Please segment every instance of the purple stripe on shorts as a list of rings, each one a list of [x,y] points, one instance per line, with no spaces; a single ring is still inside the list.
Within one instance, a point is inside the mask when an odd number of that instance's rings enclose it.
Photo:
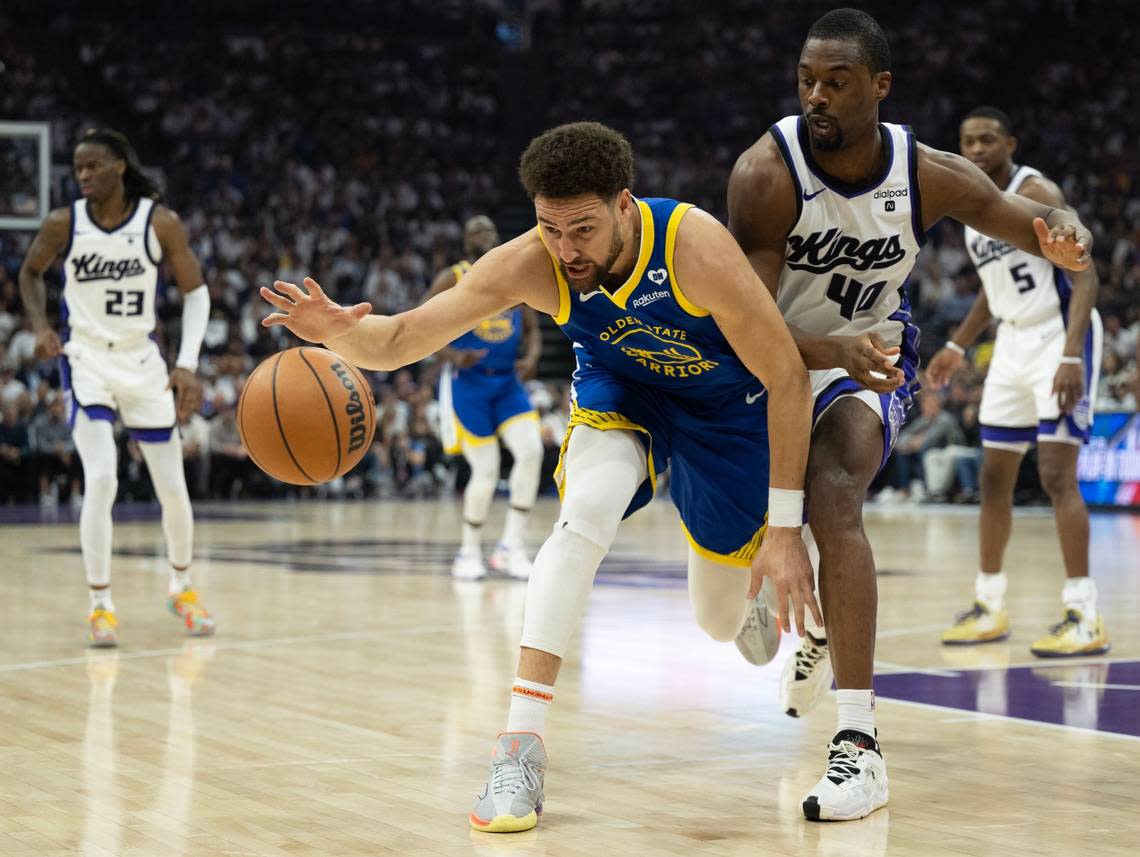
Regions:
[[[173,432],[173,427],[167,427],[165,428],[148,428],[142,429],[128,428],[131,438],[139,442],[153,443],[157,443],[169,441]]]

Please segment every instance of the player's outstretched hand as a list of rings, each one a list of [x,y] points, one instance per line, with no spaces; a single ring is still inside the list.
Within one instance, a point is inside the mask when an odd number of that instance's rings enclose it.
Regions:
[[[809,610],[819,627],[824,627],[823,617],[814,590],[814,573],[799,528],[772,527],[768,529],[752,564],[748,598],[754,598],[760,590],[765,576],[772,580],[776,611],[780,625],[785,633],[790,633],[789,598],[798,634],[802,637],[805,632],[805,609]],[[774,606],[769,602],[769,611]]]
[[[452,362],[455,367],[459,369],[464,369],[475,365],[487,355],[488,349],[455,349],[452,353]]]
[[[37,331],[34,347],[34,356],[38,359],[42,360],[57,357],[62,353],[62,342],[57,332],[49,327]]]
[[[311,278],[304,278],[304,290],[291,283],[276,281],[273,289],[261,287],[260,296],[279,310],[263,319],[262,326],[283,325],[298,337],[309,342],[324,343],[347,333],[372,311],[372,305],[365,302],[349,307],[342,306],[329,299],[316,281]]]
[[[901,349],[897,346],[887,346],[882,337],[874,333],[855,336],[834,337],[839,341],[840,353],[840,365],[855,380],[865,387],[877,393],[890,393],[902,386],[906,379],[902,371],[895,364]]]
[[[1084,394],[1084,373],[1082,365],[1064,363],[1059,366],[1054,378],[1052,388],[1052,394],[1057,396],[1059,409],[1066,415],[1071,414]]]
[[[1072,224],[1063,224],[1050,228],[1041,217],[1033,219],[1033,227],[1043,255],[1055,265],[1073,271],[1080,271],[1088,268],[1091,262],[1092,235],[1085,230],[1078,232],[1077,227]]]
[[[191,371],[185,368],[176,367],[170,373],[167,389],[175,390],[177,422],[182,423],[192,414],[201,408],[203,400],[203,386],[201,380]]]
[[[936,388],[942,388],[949,384],[952,377],[965,362],[963,355],[950,348],[943,347],[934,356],[925,372],[927,381],[931,385]]]

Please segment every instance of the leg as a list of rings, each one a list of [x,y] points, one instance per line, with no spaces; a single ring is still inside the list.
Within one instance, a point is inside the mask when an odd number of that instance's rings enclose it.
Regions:
[[[111,512],[117,490],[117,451],[111,421],[103,419],[91,419],[81,409],[76,415],[73,437],[83,468],[85,491],[80,517],[80,543],[92,603],[90,641],[96,646],[113,646],[117,644],[113,603],[110,592],[112,529]]]
[[[455,577],[465,579],[479,579],[486,575],[481,553],[480,542],[481,529],[486,520],[498,481],[500,468],[500,455],[498,443],[492,437],[485,442],[473,443],[465,440],[462,447],[464,457],[472,472],[464,491],[463,508],[464,519],[461,549],[453,564],[452,572]]]
[[[993,574],[1001,572],[1004,554],[1010,535],[1012,524],[1013,493],[1025,448],[1012,444],[1000,447],[987,444],[984,450],[981,475],[980,544],[980,559],[982,573]]]
[[[193,515],[182,463],[182,449],[180,437],[175,429],[167,439],[152,439],[140,438],[139,446],[162,510],[162,522],[171,570],[169,586],[168,610],[178,616],[191,636],[209,636],[215,632],[215,621],[200,603],[198,594],[191,586],[189,567],[192,559]]]
[[[585,607],[596,570],[614,538],[621,519],[641,484],[649,477],[645,449],[632,432],[623,430],[601,431],[584,426],[573,427],[564,458],[564,495],[561,513],[550,536],[537,555],[528,588],[518,672],[512,694],[507,730],[499,736],[493,755],[487,784],[468,819],[474,829],[492,832],[511,832],[533,828],[542,809],[544,772],[548,759],[541,736],[563,654]]]
[[[747,597],[750,575],[749,569],[725,564],[700,555],[690,547],[688,565],[688,583],[690,600],[698,626],[714,640],[725,642],[734,640],[740,631],[751,605]]]
[[[1088,511],[1077,483],[1077,461],[1080,448],[1077,444],[1062,442],[1041,442],[1038,447],[1038,470],[1042,484],[1053,505],[1067,578],[1088,578],[1089,522]]]
[[[501,439],[512,455],[513,461],[510,477],[510,504],[503,533],[496,551],[491,560],[492,567],[521,579],[528,578],[533,568],[522,546],[523,535],[527,519],[537,494],[543,455],[543,449],[537,421],[527,413],[506,423],[500,430]]]
[[[838,688],[870,689],[872,679],[877,601],[874,560],[862,523],[862,506],[866,491],[881,463],[883,448],[883,427],[880,417],[862,402],[847,396],[835,403],[820,420],[813,434],[807,477],[808,511],[820,556],[820,595]]]

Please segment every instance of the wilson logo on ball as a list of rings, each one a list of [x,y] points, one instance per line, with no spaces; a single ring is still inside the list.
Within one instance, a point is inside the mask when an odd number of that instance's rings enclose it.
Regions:
[[[344,409],[350,420],[349,441],[349,452],[355,451],[365,444],[367,440],[366,418],[364,406],[359,392],[347,369],[340,362],[331,364],[330,368],[337,376],[348,393],[349,397]]]

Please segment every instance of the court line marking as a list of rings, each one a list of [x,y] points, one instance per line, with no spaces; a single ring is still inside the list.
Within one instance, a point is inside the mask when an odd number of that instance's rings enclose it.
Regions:
[[[1052,686],[1060,687],[1110,689],[1136,691],[1140,691],[1140,685],[1136,684],[1123,684],[1071,681],[1052,681]]]
[[[1140,736],[1130,735],[1116,732],[1059,724],[985,712],[973,711],[885,696],[875,693],[875,703],[885,702],[955,715],[939,722],[958,722],[982,720],[996,720],[1066,732],[1083,734],[1090,737],[1107,737],[1140,743]]]
[[[327,642],[384,637],[395,633],[406,634],[427,634],[445,631],[464,631],[464,626],[441,626],[435,626],[385,629],[370,631],[343,632],[334,634],[272,638],[257,640],[212,643],[210,638],[187,638],[218,651],[236,651],[260,649],[275,646]],[[175,648],[153,649],[128,652],[89,650],[86,656],[0,665],[0,674],[5,673],[66,666],[83,665],[113,659],[118,661],[143,659],[179,655],[185,651],[185,646]]]
[[[915,673],[945,678],[960,678],[960,673],[954,670],[932,667],[913,667],[886,661],[876,660],[874,664],[875,674],[880,674],[880,669],[890,670],[889,675],[894,675],[906,673]]]
[[[983,663],[963,665],[955,665],[951,667],[925,666],[909,666],[883,661],[876,661],[876,666],[881,665],[890,668],[896,668],[903,672],[936,672],[940,670],[955,672],[962,672],[1034,668],[1054,668],[1092,666],[1100,664],[1133,663],[1140,662],[1140,658],[1134,656],[1107,658],[1103,656],[1091,656],[1083,658],[1036,658],[1032,661],[995,664],[987,664]]]

